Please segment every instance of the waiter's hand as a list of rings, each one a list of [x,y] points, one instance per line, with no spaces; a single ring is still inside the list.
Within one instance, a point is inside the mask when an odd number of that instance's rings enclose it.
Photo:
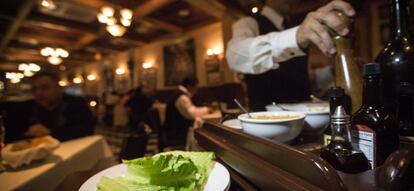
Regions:
[[[48,128],[41,124],[35,124],[31,126],[30,126],[27,131],[26,131],[24,135],[27,136],[32,137],[36,137],[45,136],[50,134],[50,130]]]
[[[334,54],[336,50],[327,28],[328,27],[336,32],[341,35],[346,35],[350,32],[346,24],[332,11],[341,11],[346,15],[350,17],[355,15],[355,11],[350,4],[340,0],[335,0],[324,6],[315,11],[308,14],[305,19],[300,26],[296,34],[297,44],[303,49],[308,47],[310,43],[314,43],[325,55],[329,55]]]

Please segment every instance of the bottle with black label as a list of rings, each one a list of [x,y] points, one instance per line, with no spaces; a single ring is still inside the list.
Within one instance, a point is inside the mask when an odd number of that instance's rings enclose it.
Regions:
[[[382,83],[381,66],[376,63],[370,63],[365,65],[364,66],[363,103],[360,109],[356,112],[352,118],[352,131],[353,144],[363,152],[370,162],[372,167],[375,168],[383,164],[388,156],[394,151],[398,149],[398,130],[395,126],[395,122],[390,114],[384,109],[382,101]]]
[[[345,92],[343,88],[339,87],[333,87],[328,90],[329,101],[330,111],[330,116],[332,116],[335,110],[338,106],[342,105],[347,113],[351,113],[350,106],[350,100],[346,99]],[[332,133],[330,126],[330,122],[325,129],[324,133],[323,134],[323,142],[324,146],[328,145],[330,141]]]
[[[414,149],[414,109],[413,105],[414,101],[414,89],[413,85],[407,82],[400,83],[399,92],[399,96],[397,110],[397,119],[399,131],[400,144],[400,148],[410,148]]]
[[[337,170],[346,173],[358,173],[371,169],[370,163],[363,153],[351,144],[350,123],[350,116],[347,114],[342,106],[338,106],[335,111],[331,118],[332,139],[328,145],[322,149],[320,156],[324,160],[329,163]]]

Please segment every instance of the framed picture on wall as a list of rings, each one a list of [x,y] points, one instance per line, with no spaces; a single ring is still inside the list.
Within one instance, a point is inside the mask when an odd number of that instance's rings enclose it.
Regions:
[[[222,80],[221,69],[220,71],[221,62],[220,58],[217,56],[212,56],[205,60],[206,76],[208,85],[209,84],[218,84],[223,81]]]
[[[150,69],[145,69],[141,70],[140,81],[139,79],[141,87],[144,89],[148,91],[154,91],[156,90],[157,80],[157,70],[154,68],[148,68]]]
[[[185,77],[196,77],[195,53],[195,47],[194,40],[190,39],[181,43],[173,44],[164,47],[163,51],[164,55],[164,79],[165,86],[175,86],[180,84]]]

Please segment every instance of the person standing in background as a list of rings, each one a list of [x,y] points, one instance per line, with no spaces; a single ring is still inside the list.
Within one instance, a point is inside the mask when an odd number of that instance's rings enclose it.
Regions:
[[[193,123],[195,119],[212,112],[212,109],[208,107],[197,107],[192,103],[191,98],[197,91],[197,87],[198,81],[194,78],[186,77],[184,79],[179,87],[179,91],[168,101],[166,111],[166,116],[163,130],[164,129],[166,132],[166,136],[168,139],[179,140],[184,145],[186,141],[188,129]]]
[[[226,52],[226,57],[230,68],[237,72],[245,74],[245,78],[249,100],[249,105],[252,110],[264,110],[265,105],[275,102],[283,102],[290,103],[310,100],[310,88],[306,50],[312,42],[326,55],[331,55],[337,52],[328,31],[329,28],[341,35],[345,35],[350,32],[346,25],[333,11],[340,11],[349,16],[353,16],[355,12],[351,5],[341,0],[335,0],[313,12],[309,13],[301,25],[290,28],[287,17],[294,8],[300,5],[301,0],[266,0],[266,4],[261,13],[252,17],[244,17],[237,21],[233,26],[233,35],[228,44],[228,48]]]

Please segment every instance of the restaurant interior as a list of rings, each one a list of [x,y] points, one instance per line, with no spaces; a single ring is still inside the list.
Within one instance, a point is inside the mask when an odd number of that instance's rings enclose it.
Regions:
[[[182,158],[174,158],[177,154],[194,160],[189,162],[204,173],[201,178],[191,179],[191,184],[170,181],[169,190],[180,190],[178,185],[190,185],[187,190],[414,190],[414,134],[409,135],[412,142],[406,149],[394,149],[379,163],[367,156],[371,163],[371,169],[356,173],[345,173],[319,154],[328,143],[324,144],[324,136],[337,115],[353,121],[359,106],[340,116],[342,110],[332,106],[332,88],[338,86],[338,62],[334,55],[328,56],[312,43],[306,50],[310,96],[306,102],[273,100],[267,103],[266,111],[280,110],[293,119],[280,124],[288,124],[289,133],[268,138],[268,131],[257,130],[262,126],[272,126],[267,123],[254,122],[256,113],[249,103],[249,76],[234,70],[226,59],[230,41],[236,30],[233,24],[246,17],[256,18],[266,7],[266,0],[0,0],[0,111],[1,111],[0,148],[0,190],[147,190],[136,182],[124,187],[120,182],[127,180],[116,179],[116,176],[143,176],[152,172],[133,172],[132,165],[143,165],[133,169],[146,168],[144,165],[155,164],[156,160],[170,160],[169,164],[182,164]],[[349,34],[353,62],[361,73],[347,75],[359,78],[359,95],[362,98],[362,79],[365,85],[365,76],[370,71],[363,66],[374,61],[390,39],[393,30],[390,11],[393,2],[408,2],[407,6],[414,6],[413,0],[346,0],[355,10]],[[293,26],[300,25],[308,14],[331,2],[331,0],[300,1],[299,6],[289,9],[288,17]],[[59,102],[52,109],[43,108],[42,101],[48,102],[47,94],[42,79],[47,78],[58,85],[57,94],[52,94],[65,104]],[[182,119],[191,124],[182,131],[173,117],[167,116],[174,112],[182,114]],[[148,190],[168,190],[158,183],[163,181],[149,178],[146,184],[159,187],[148,187]],[[69,133],[48,128],[49,123],[75,129]],[[181,179],[172,168],[180,169],[178,166],[168,168],[171,172],[165,179]],[[409,31],[414,31],[414,13],[407,18]],[[310,107],[310,105],[319,107],[315,109],[307,108],[307,114],[298,111],[296,107]],[[76,126],[85,120],[89,127],[86,130]],[[173,129],[165,124],[172,121],[176,122]],[[187,106],[176,106],[181,103],[171,99],[186,102]],[[412,117],[409,132],[414,132]],[[180,134],[176,140],[168,134]],[[195,117],[191,112],[205,112]],[[357,98],[351,93],[352,105]],[[141,158],[152,162],[146,162],[132,159]],[[301,122],[293,123],[299,115]],[[180,155],[179,149],[189,153]],[[409,61],[414,61],[413,51]],[[391,138],[383,141],[391,144]],[[84,104],[71,107],[70,104]],[[374,150],[377,156],[381,151]],[[102,179],[103,176],[115,179]],[[289,81],[284,82],[289,87]]]

